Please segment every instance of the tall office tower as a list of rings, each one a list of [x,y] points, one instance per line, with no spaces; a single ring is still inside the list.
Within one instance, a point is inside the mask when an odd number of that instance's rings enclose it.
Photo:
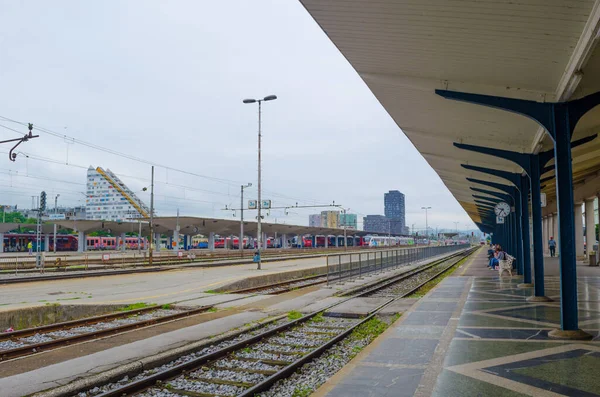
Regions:
[[[392,233],[402,234],[404,232],[405,222],[405,198],[404,194],[396,190],[390,190],[389,192],[384,194],[384,211],[385,217],[389,219],[391,232]]]

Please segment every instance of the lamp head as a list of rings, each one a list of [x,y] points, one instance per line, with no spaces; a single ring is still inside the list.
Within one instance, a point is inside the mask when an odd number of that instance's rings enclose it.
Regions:
[[[251,103],[255,103],[257,101],[254,99],[245,99],[244,98],[243,103],[247,104]]]
[[[268,101],[277,99],[277,96],[275,95],[270,95],[263,98],[264,101]]]

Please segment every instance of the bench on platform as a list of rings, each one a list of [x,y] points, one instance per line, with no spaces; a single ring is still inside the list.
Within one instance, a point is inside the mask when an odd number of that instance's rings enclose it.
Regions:
[[[499,274],[499,276],[502,277],[505,271],[509,273],[507,274],[512,278],[513,263],[515,259],[512,255],[507,255],[507,259],[505,260],[501,260],[500,259],[498,268]]]

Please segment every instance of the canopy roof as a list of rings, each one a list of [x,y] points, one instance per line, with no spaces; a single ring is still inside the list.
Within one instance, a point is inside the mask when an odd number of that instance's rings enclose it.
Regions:
[[[475,222],[481,221],[469,186],[483,186],[467,181],[468,177],[508,184],[505,180],[461,168],[462,163],[521,173],[522,169],[509,161],[456,148],[452,144],[456,142],[530,153],[553,148],[551,139],[537,123],[522,116],[495,109],[444,99],[434,93],[435,88],[540,101],[562,101],[578,98],[600,90],[600,51],[598,47],[600,22],[600,1],[586,0],[530,0],[512,1],[424,0],[420,1],[378,0],[300,0],[306,8],[358,73],[398,125],[437,173],[454,196]],[[584,184],[600,187],[600,138],[572,150],[574,181],[576,190]],[[572,137],[576,140],[600,132],[600,107],[596,107],[580,120]],[[555,201],[555,184],[551,179],[544,187],[549,203]],[[541,177],[553,175],[552,171]]]
[[[188,217],[155,217],[154,222],[154,229],[156,233],[169,234],[173,232],[179,224],[180,234],[191,235],[201,234],[207,235],[211,232],[222,236],[239,235],[241,222],[233,220],[210,218]],[[130,232],[137,233],[141,224],[142,235],[149,235],[149,223],[145,221],[120,222],[87,220],[61,220],[57,221],[50,221],[41,226],[44,234],[53,233],[53,224],[57,224],[59,229],[70,229],[89,233],[102,230],[117,234]],[[277,234],[300,235],[308,234],[313,235],[344,235],[344,229],[312,227],[274,223],[266,223],[261,223],[263,232],[270,236]],[[0,223],[0,233],[4,233],[21,227],[36,230],[36,224]],[[256,235],[257,227],[257,222],[244,222],[244,235]],[[345,233],[349,236],[361,236],[378,233],[361,231],[347,228]]]

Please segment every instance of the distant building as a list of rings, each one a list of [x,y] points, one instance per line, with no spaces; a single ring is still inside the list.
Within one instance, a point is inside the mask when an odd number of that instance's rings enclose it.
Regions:
[[[141,218],[148,218],[151,210],[113,173],[107,169],[105,170],[100,167],[94,168],[89,166],[87,173],[86,219],[91,220],[108,220],[112,221]]]
[[[389,227],[389,220],[385,216],[379,215],[368,215],[363,218],[363,230],[367,232],[378,233],[388,233]]]
[[[394,234],[403,234],[406,223],[405,222],[405,195],[396,190],[390,190],[389,192],[384,194],[384,213],[386,218],[390,220],[390,232]]]
[[[330,228],[339,228],[339,215],[340,215],[338,211],[322,211],[320,216],[321,218],[321,227]]]
[[[86,220],[86,206],[78,206],[74,207],[57,207],[56,212],[53,206],[47,209],[45,218],[43,217],[44,220],[49,219],[51,215],[60,214],[64,215],[66,220]]]
[[[321,227],[321,215],[319,214],[311,214],[313,215],[309,215],[309,227]]]
[[[357,230],[357,216],[356,214],[342,213],[340,214],[339,215],[339,227],[342,228]]]

